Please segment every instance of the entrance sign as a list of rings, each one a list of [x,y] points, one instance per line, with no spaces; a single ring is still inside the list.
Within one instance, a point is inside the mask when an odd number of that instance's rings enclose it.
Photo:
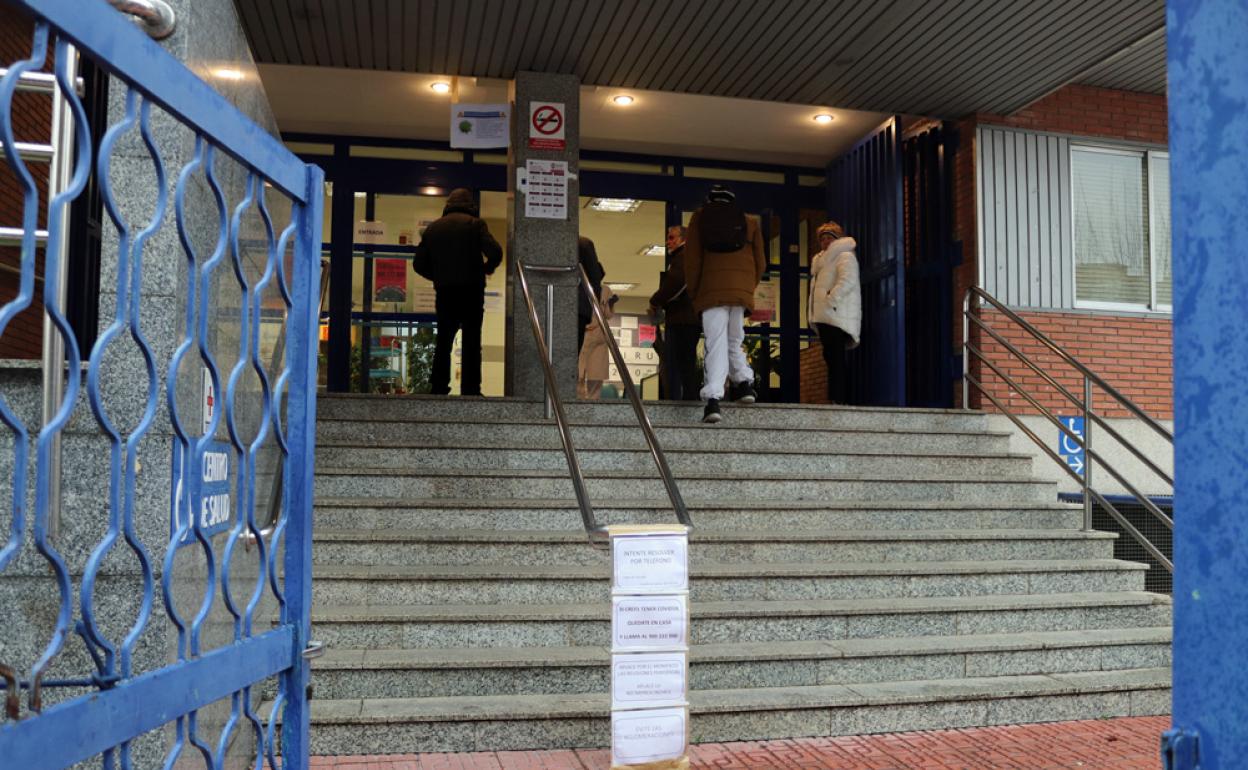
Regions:
[[[560,151],[566,150],[566,112],[564,103],[542,102],[530,102],[529,149]]]
[[[614,573],[613,585],[617,590],[641,593],[669,593],[687,590],[688,576],[687,536],[683,534],[665,535],[619,536],[612,539]]]
[[[386,227],[385,222],[361,220],[357,222],[355,230],[355,243],[368,244],[382,244],[387,243],[386,238]]]
[[[172,467],[171,536],[175,536],[187,517],[191,517],[184,535],[176,544],[180,547],[195,542],[194,525],[198,525],[205,537],[210,538],[227,530],[232,520],[230,469],[231,446],[223,442],[211,441],[198,468],[184,456],[184,450],[180,442],[175,441],[173,445]],[[190,473],[198,473],[200,481],[199,491],[186,503],[186,496],[190,494]],[[194,443],[186,455],[193,457],[194,447]]]
[[[623,767],[680,758],[685,754],[688,734],[688,718],[687,707],[656,710],[636,711],[615,711],[612,715],[612,767]]]
[[[687,696],[688,684],[689,605],[688,600],[688,531],[686,527],[632,525],[608,527],[613,562],[612,579],[612,769],[618,770],[639,765],[667,768],[688,768],[687,750],[689,727]]]
[[[527,179],[527,191],[525,195],[525,216],[529,218],[540,218],[566,220],[568,207],[568,163],[563,161],[549,161],[529,159],[526,163]]]
[[[450,143],[452,148],[504,148],[509,146],[509,104],[451,104],[450,115]]]
[[[1085,425],[1083,416],[1065,417],[1058,417],[1065,430],[1058,429],[1058,453],[1072,470],[1081,476],[1084,474],[1086,464],[1084,448],[1072,438],[1068,431],[1078,437],[1081,441],[1085,440]]]

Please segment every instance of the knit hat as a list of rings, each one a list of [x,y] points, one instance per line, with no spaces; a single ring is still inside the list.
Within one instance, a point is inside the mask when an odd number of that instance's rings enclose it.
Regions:
[[[716,202],[731,203],[735,201],[735,194],[727,188],[721,185],[714,185],[708,194],[707,199],[708,202]]]
[[[819,227],[817,231],[817,236],[822,237],[825,235],[829,235],[835,239],[844,238],[846,234],[840,224],[834,221],[828,221]]]

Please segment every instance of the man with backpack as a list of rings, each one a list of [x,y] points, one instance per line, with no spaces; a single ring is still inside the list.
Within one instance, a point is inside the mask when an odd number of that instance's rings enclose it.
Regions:
[[[486,280],[502,262],[503,251],[481,218],[471,191],[461,188],[453,190],[447,198],[442,217],[430,224],[424,232],[413,262],[415,271],[434,283],[437,327],[437,339],[431,374],[431,392],[436,395],[450,394],[451,357],[455,335],[463,329],[462,354],[461,395],[481,395],[481,338]]]
[[[744,316],[753,311],[755,290],[765,269],[762,235],[758,222],[743,213],[730,190],[716,184],[711,190],[704,205],[694,212],[688,226],[684,254],[685,280],[694,310],[700,314],[705,338],[704,384],[699,395],[706,401],[703,422],[716,423],[723,420],[719,402],[724,396],[725,379],[729,380],[728,400],[746,404],[755,402],[754,375],[742,347],[744,339]]]

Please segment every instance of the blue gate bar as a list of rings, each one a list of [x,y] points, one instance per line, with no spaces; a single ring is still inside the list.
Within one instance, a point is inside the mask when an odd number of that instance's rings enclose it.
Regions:
[[[252,121],[108,4],[97,0],[11,0],[16,4],[64,31],[64,35],[113,74],[125,80],[183,122],[213,139],[217,146],[264,176],[277,187],[300,203],[307,203],[305,165],[291,154],[278,140]]]
[[[1245,642],[1248,632],[1248,447],[1248,225],[1248,15],[1247,0],[1167,0],[1167,43],[1173,224],[1175,463],[1173,730],[1163,745],[1167,768],[1178,770],[1243,768],[1248,752],[1248,671]]]
[[[167,724],[195,708],[209,705],[257,681],[261,681],[292,666],[295,634],[290,627],[285,627],[209,652],[202,657],[136,677],[110,690],[51,707],[37,717],[0,726],[0,767],[27,770],[68,767],[96,756],[124,740],[132,739]]]

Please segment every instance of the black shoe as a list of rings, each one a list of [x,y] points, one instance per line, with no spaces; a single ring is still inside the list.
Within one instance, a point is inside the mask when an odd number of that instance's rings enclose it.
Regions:
[[[734,402],[744,404],[750,404],[755,403],[757,397],[751,382],[744,382],[731,384],[729,391],[729,399]]]
[[[720,408],[718,399],[708,399],[704,410],[703,423],[719,423],[723,418]]]

